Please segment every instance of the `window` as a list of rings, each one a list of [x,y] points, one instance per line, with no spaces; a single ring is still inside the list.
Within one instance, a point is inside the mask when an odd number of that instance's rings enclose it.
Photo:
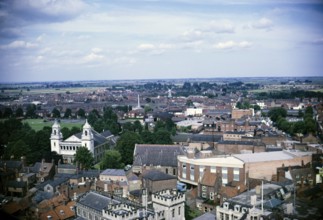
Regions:
[[[212,192],[210,192],[210,200],[213,200],[214,198],[214,193]]]
[[[168,174],[168,168],[166,168],[166,174]]]
[[[88,133],[87,131],[84,132],[85,134],[86,137]]]
[[[240,169],[238,168],[234,168],[234,179],[232,180],[236,181],[240,181]]]
[[[207,187],[206,186],[202,186],[202,191],[206,191],[207,189]]]
[[[176,175],[176,169],[174,167],[173,171],[173,175]]]
[[[202,194],[202,198],[206,198],[207,197],[207,193],[203,192]]]
[[[54,142],[54,146],[56,146],[56,142]]]
[[[175,215],[175,209],[172,209],[172,216],[174,219]]]
[[[205,167],[203,166],[199,166],[199,168],[200,176],[204,171]]]
[[[190,180],[194,181],[194,165],[190,165]]]
[[[228,179],[227,168],[226,167],[222,167],[222,184],[227,184],[228,183]]]
[[[181,207],[178,207],[178,215],[181,215]]]
[[[58,134],[57,133],[55,129],[54,131],[54,135]]]
[[[186,164],[184,163],[183,162],[182,167],[183,171],[185,169],[186,171]]]

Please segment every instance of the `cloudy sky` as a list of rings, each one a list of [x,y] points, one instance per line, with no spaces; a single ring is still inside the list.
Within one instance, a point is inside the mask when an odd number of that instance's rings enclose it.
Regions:
[[[323,0],[152,0],[0,0],[0,82],[9,82],[90,80],[180,78],[231,77],[258,76],[323,76]]]

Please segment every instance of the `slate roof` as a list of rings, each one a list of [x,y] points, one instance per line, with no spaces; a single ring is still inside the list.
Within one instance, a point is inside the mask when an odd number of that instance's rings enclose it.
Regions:
[[[78,203],[91,208],[100,212],[103,212],[101,211],[109,205],[107,204],[119,204],[120,202],[116,200],[110,198],[94,192],[89,192],[79,199]]]
[[[107,169],[100,173],[100,175],[118,176],[126,176],[125,171],[122,169]]]
[[[113,134],[108,130],[104,131],[101,133],[102,136],[106,138],[112,136]]]
[[[67,177],[63,177],[61,178],[60,178],[52,180],[48,180],[36,186],[37,189],[42,190],[43,190],[46,185],[48,184],[55,188],[57,186],[61,185],[63,183],[68,181],[70,179]]]
[[[222,137],[222,135],[209,135],[193,134],[195,135],[191,135],[190,138],[191,142],[214,142],[212,141],[216,142],[220,141]]]
[[[177,134],[171,137],[172,141],[175,142],[187,142],[189,137],[191,136],[191,134],[185,133],[181,133]]]
[[[93,129],[91,129],[93,136],[94,141],[94,145],[97,146],[102,144],[106,142],[108,140],[105,138],[106,137],[97,132]],[[82,139],[82,132],[80,132],[76,134],[73,135],[80,139]]]
[[[177,167],[177,156],[180,155],[184,155],[184,152],[181,146],[177,145],[152,145],[138,144],[135,146],[134,155],[134,161],[133,165],[136,166],[141,166],[145,165],[149,166],[151,165],[155,166],[159,165],[162,166],[166,166]]]
[[[249,145],[253,146],[254,144],[254,142],[248,141],[234,141],[224,140],[226,141],[221,141],[217,143],[220,144],[226,144],[235,145],[233,144],[240,145]]]
[[[177,177],[173,176],[157,170],[150,170],[146,172],[143,176],[144,179],[148,179],[154,181],[168,180],[173,179],[177,179]]]
[[[38,173],[39,171],[46,172],[50,172],[53,166],[53,164],[52,163],[48,163],[44,162],[43,164],[43,168],[47,167],[45,168],[47,169],[42,169],[41,171],[42,163],[40,162],[36,162],[33,167],[30,167],[30,170],[35,173]]]

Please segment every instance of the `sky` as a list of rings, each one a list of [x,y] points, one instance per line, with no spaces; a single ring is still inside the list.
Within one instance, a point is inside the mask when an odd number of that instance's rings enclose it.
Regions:
[[[237,77],[311,76],[323,76],[323,0],[318,0],[0,0],[0,82],[76,81],[85,80],[108,80],[141,79]]]

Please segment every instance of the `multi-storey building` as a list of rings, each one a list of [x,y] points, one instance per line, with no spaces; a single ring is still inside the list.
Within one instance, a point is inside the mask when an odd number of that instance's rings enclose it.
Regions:
[[[85,194],[76,201],[76,216],[86,219],[99,220],[107,219],[116,220],[140,219],[155,220],[167,219],[184,220],[185,218],[185,194],[178,192],[175,190],[163,190],[152,195],[152,204],[153,208],[147,208],[147,194],[143,190],[142,203],[138,203],[115,196],[101,194],[91,191]]]
[[[193,152],[189,152],[188,155],[182,155],[178,156],[178,179],[182,182],[197,186],[203,175],[206,171],[214,174],[218,173],[221,179],[222,186],[226,184],[233,181],[245,181],[244,163],[240,160],[234,157],[230,156],[223,156],[225,155],[220,156],[202,157],[196,157]]]

